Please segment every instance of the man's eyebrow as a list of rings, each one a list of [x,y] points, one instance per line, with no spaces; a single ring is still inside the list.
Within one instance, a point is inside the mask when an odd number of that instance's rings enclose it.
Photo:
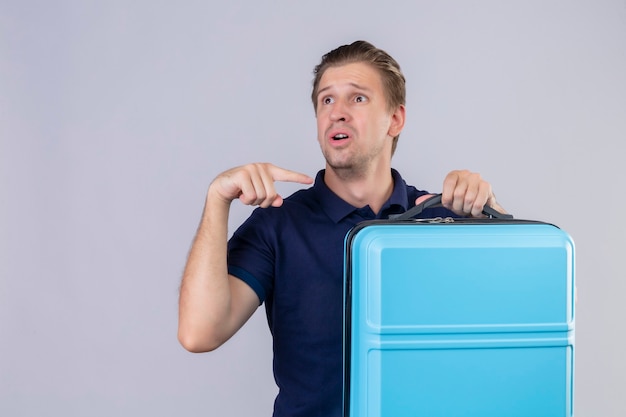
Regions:
[[[367,92],[371,91],[371,89],[353,82],[348,83],[348,85],[356,88],[354,89],[362,90]],[[324,92],[333,88],[333,87],[334,86],[330,85],[318,90],[317,96],[319,97],[320,94]]]

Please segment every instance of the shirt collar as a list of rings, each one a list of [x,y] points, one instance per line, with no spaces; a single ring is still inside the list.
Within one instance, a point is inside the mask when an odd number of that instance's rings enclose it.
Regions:
[[[409,207],[410,203],[408,200],[407,186],[404,180],[401,176],[399,172],[394,169],[391,169],[392,176],[394,183],[392,194],[387,202],[382,207],[379,214],[380,219],[382,214],[398,213],[406,211]]]
[[[314,189],[324,211],[336,224],[350,214],[359,208],[353,206],[342,199],[329,189],[324,180],[325,170],[321,170],[317,173],[314,185]],[[384,203],[377,217],[380,218],[387,217],[388,212],[402,212],[408,210],[408,199],[406,183],[394,168],[391,172],[394,184],[392,193],[388,201]]]

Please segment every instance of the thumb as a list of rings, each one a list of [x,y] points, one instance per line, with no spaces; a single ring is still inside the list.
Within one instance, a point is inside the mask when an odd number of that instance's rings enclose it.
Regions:
[[[282,205],[284,201],[282,197],[283,196],[277,195],[275,199],[272,201],[271,206],[274,207],[278,207],[282,206]]]
[[[436,194],[426,194],[421,196],[416,199],[415,204],[416,206],[422,203],[435,195]]]

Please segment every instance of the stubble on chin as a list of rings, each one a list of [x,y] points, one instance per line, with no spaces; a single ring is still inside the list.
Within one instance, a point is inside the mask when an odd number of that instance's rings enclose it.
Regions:
[[[367,170],[368,163],[364,157],[359,158],[354,156],[345,160],[334,159],[326,153],[324,153],[327,167],[333,171],[338,178],[348,181],[363,177]]]

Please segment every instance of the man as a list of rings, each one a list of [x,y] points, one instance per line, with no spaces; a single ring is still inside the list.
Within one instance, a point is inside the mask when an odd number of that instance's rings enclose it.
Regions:
[[[385,52],[366,42],[359,41],[328,52],[315,70],[312,98],[316,113],[319,144],[326,161],[325,169],[317,174],[313,187],[299,191],[284,199],[275,192],[274,181],[284,181],[311,184],[314,180],[306,175],[265,163],[247,165],[231,169],[217,176],[209,188],[202,218],[188,259],[181,286],[178,337],[184,347],[193,352],[211,351],[224,343],[247,321],[261,303],[265,303],[268,321],[274,342],[274,373],[279,392],[275,402],[274,416],[340,416],[342,408],[342,328],[343,240],[347,232],[360,221],[401,213],[429,196],[406,184],[399,173],[391,168],[391,159],[405,121],[405,80],[396,61]],[[465,171],[453,171],[444,179],[442,200],[445,208],[428,209],[423,215],[480,216],[485,203],[500,210],[490,186],[479,175]],[[235,199],[258,207],[227,243],[227,222],[230,204]]]

